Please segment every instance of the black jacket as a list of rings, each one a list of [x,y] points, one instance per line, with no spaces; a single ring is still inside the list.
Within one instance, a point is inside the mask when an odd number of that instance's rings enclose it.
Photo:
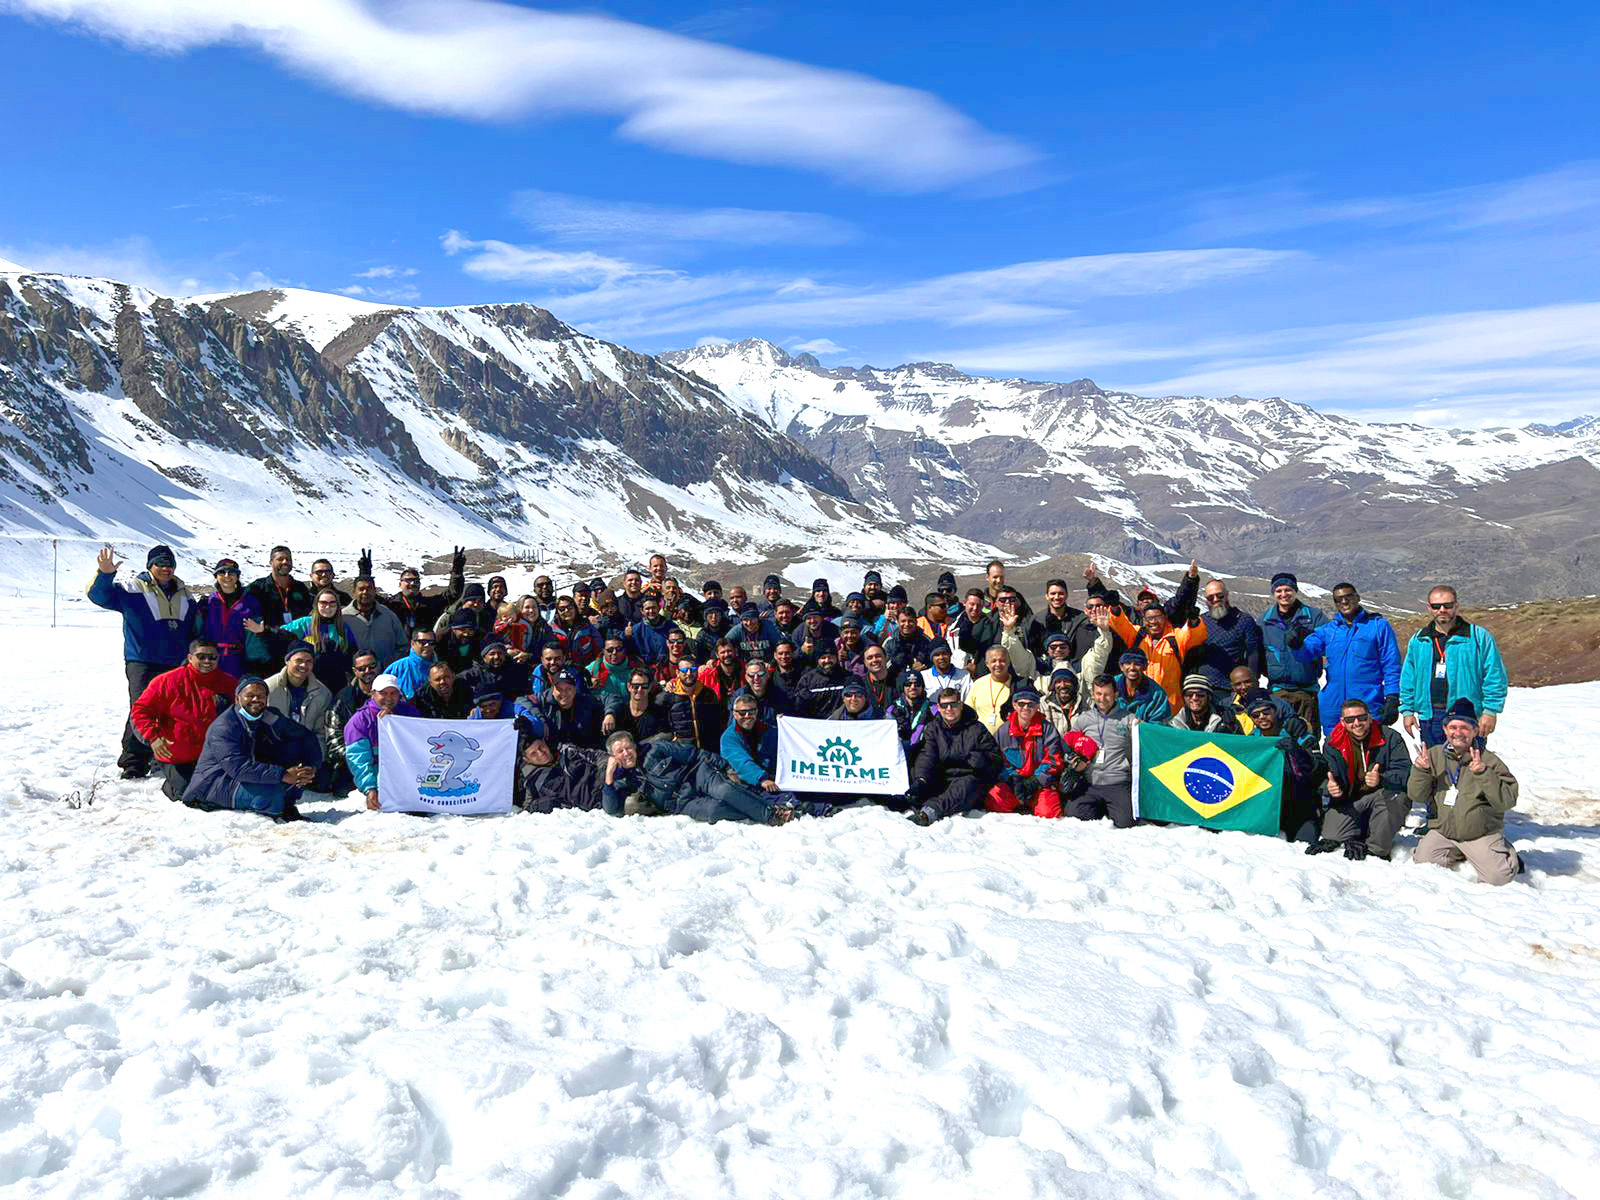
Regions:
[[[987,784],[998,775],[1000,755],[995,740],[970,708],[963,707],[960,717],[953,728],[946,725],[942,717],[937,717],[926,727],[912,780],[912,792],[921,795],[932,794],[953,779],[972,776]]]

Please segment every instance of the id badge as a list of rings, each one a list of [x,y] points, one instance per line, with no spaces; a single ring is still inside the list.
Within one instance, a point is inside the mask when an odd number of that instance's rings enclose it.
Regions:
[[[1442,659],[1436,663],[1435,667],[1434,678],[1441,681],[1447,677],[1446,664]]]
[[[1451,785],[1445,792],[1441,798],[1441,803],[1447,807],[1454,807],[1458,793],[1458,786]]]

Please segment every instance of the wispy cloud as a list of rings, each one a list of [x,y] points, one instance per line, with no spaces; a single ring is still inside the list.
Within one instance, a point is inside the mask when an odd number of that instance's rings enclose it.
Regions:
[[[418,269],[410,267],[402,267],[390,265],[378,265],[356,273],[355,278],[372,279],[395,279],[411,277],[419,274]]]
[[[340,91],[403,109],[480,120],[598,114],[616,118],[621,137],[671,151],[743,163],[797,166],[888,190],[930,190],[1019,170],[1039,157],[1015,139],[992,133],[928,92],[721,45],[595,14],[545,12],[495,0],[420,0],[384,5],[352,0],[0,0],[0,10],[65,21],[144,49],[173,52],[218,44],[248,45]]]
[[[1282,181],[1209,191],[1196,198],[1192,207],[1193,219],[1183,233],[1200,240],[1252,238],[1326,226],[1364,226],[1381,229],[1429,225],[1450,234],[1496,226],[1543,223],[1579,215],[1600,213],[1600,162],[1580,162],[1516,180],[1410,194],[1329,200]]]
[[[336,289],[339,294],[378,302],[403,305],[417,303],[421,298],[420,290],[413,285],[403,285],[388,287],[372,287],[364,285],[351,285]]]
[[[261,270],[238,271],[220,267],[215,263],[181,265],[171,262],[158,252],[148,237],[135,235],[96,244],[30,243],[0,244],[0,258],[13,260],[36,272],[87,276],[134,284],[166,296],[180,297],[191,295],[254,291],[289,285]]]
[[[533,190],[516,193],[511,209],[529,225],[559,241],[625,245],[679,242],[754,245],[788,244],[822,246],[842,244],[856,239],[860,233],[849,223],[820,213],[726,208],[692,209],[632,202],[600,200],[561,193]]]
[[[1034,324],[1066,315],[1072,305],[1092,297],[1145,295],[1182,290],[1220,279],[1261,272],[1304,257],[1293,252],[1232,248],[1099,255],[1029,262],[904,282],[856,283],[769,272],[732,271],[702,275],[593,253],[470,238],[452,230],[441,241],[448,254],[466,254],[462,269],[479,278],[545,288],[535,299],[562,317],[613,338],[658,338],[712,327],[758,331],[780,324],[803,328],[894,324],[919,320],[943,325]]]

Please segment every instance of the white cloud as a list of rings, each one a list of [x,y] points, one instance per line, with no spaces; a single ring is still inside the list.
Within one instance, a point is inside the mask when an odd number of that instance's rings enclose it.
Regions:
[[[608,201],[530,189],[513,197],[513,211],[533,227],[561,241],[619,244],[693,242],[739,245],[797,244],[808,245],[838,245],[855,239],[859,232],[847,222],[820,213],[724,208],[694,209],[630,202]]]
[[[381,265],[356,273],[355,278],[376,279],[395,279],[414,276],[419,273],[416,268]]]
[[[787,348],[796,353],[810,353],[818,355],[836,355],[846,353],[847,349],[828,338],[822,337],[799,342]]]
[[[349,0],[0,0],[0,9],[73,23],[144,49],[174,52],[218,44],[248,45],[313,78],[355,96],[408,110],[481,120],[599,114],[618,119],[620,136],[666,150],[738,162],[803,167],[889,190],[923,191],[1016,171],[1036,161],[1037,154],[1011,138],[992,133],[929,93],[851,73],[805,65],[594,14],[545,12],[495,0],[417,0],[385,5]]]
[[[376,288],[360,285],[352,285],[335,289],[340,294],[382,303],[405,304],[413,304],[420,300],[421,296],[419,289],[410,285],[404,285]]]
[[[718,347],[733,345],[732,339],[711,335],[699,337],[695,343],[695,348]]]

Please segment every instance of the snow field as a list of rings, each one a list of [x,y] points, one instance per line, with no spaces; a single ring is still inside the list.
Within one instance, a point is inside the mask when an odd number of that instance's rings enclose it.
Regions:
[[[17,1196],[346,1195],[669,1197],[1579,1196],[1600,1194],[1600,1069],[1593,1050],[1600,1027],[1600,851],[1594,819],[1600,683],[1516,692],[1495,744],[1524,782],[1524,805],[1511,827],[1530,871],[1507,889],[1487,889],[1462,872],[1317,857],[1267,838],[1011,818],[954,819],[924,831],[877,809],[771,829],[573,813],[458,820],[366,814],[355,801],[308,802],[309,822],[286,826],[172,806],[153,783],[114,780],[115,741],[124,712],[116,621],[88,614],[88,625],[14,637],[18,680],[0,717],[0,751],[24,768],[0,787],[0,1184]]]

